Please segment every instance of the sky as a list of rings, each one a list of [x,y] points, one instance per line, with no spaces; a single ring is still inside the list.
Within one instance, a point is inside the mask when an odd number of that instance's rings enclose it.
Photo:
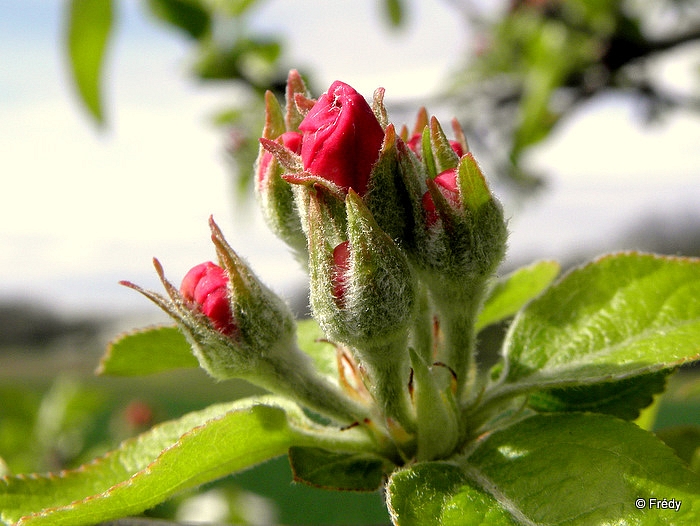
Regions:
[[[223,137],[206,119],[237,96],[228,88],[198,84],[187,76],[188,48],[179,36],[146,19],[136,0],[118,0],[120,21],[105,73],[108,128],[99,132],[80,108],[70,86],[61,47],[62,0],[3,0],[0,4],[0,176],[2,183],[0,214],[0,299],[26,297],[68,312],[119,312],[148,309],[146,300],[116,283],[124,278],[154,289],[160,288],[150,262],[156,255],[174,283],[192,266],[215,257],[206,222],[212,213],[233,246],[273,289],[289,296],[305,279],[284,246],[268,232],[254,206],[234,208],[232,174],[223,151]],[[567,121],[527,162],[548,175],[548,189],[523,204],[505,203],[511,231],[509,257],[524,263],[529,258],[561,258],[575,250],[613,250],[624,233],[643,215],[671,221],[697,219],[700,121],[697,116],[673,115],[656,127],[643,127],[633,101],[611,97],[587,107]],[[389,32],[376,15],[375,0],[341,2],[270,0],[253,16],[253,25],[261,30],[280,32],[287,40],[285,59],[291,66],[311,69],[320,87],[341,78],[369,97],[376,86],[385,86],[387,101],[433,94],[470,40],[446,2],[415,1],[407,29]],[[684,57],[661,66],[666,81],[685,87],[694,82]]]

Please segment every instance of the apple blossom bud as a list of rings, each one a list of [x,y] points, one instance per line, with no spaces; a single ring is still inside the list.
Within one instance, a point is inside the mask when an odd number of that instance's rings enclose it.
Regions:
[[[303,134],[301,153],[304,170],[312,174],[326,179],[345,191],[352,187],[359,195],[364,195],[368,189],[371,170],[377,160],[384,137],[384,132],[374,113],[362,96],[349,85],[337,81],[332,84],[327,92],[321,96],[299,125],[299,129]]]
[[[256,184],[255,189],[264,218],[272,231],[293,249],[298,259],[302,261],[306,259],[305,253],[306,241],[302,231],[299,217],[294,201],[293,193],[289,184],[281,178],[284,171],[279,159],[269,150],[274,147],[280,158],[291,159],[299,155],[301,148],[301,134],[295,131],[284,131],[284,119],[280,105],[272,93],[268,92],[266,96],[266,122],[259,152],[255,167]]]
[[[256,171],[258,188],[262,193],[270,178],[276,175],[275,171],[280,171],[278,167],[272,165],[276,164],[273,154],[263,148],[260,153]],[[285,148],[296,154],[301,154],[302,135],[298,132],[288,131],[278,137],[277,141],[282,143]]]
[[[459,209],[460,205],[459,191],[457,184],[457,170],[455,168],[445,171],[438,175],[433,181],[447,201],[453,209]],[[423,195],[422,204],[426,214],[426,222],[428,227],[432,226],[439,220],[434,201],[429,191]]]
[[[380,227],[358,194],[351,189],[345,201],[347,220],[345,233],[327,214],[328,207],[320,193],[311,193],[308,209],[311,287],[311,302],[315,315],[328,336],[336,341],[357,347],[378,345],[404,336],[412,317],[415,295],[414,280],[406,255]]]
[[[181,293],[185,301],[193,302],[212,323],[217,330],[226,336],[233,336],[236,331],[236,324],[232,317],[228,289],[228,278],[224,269],[211,262],[206,262],[192,268],[184,277],[180,289]]]
[[[242,378],[271,391],[288,397],[322,414],[346,423],[367,417],[367,408],[350,399],[334,385],[316,371],[310,357],[298,348],[296,341],[296,324],[292,313],[286,303],[263,284],[229,245],[217,225],[210,218],[210,227],[220,266],[210,262],[197,265],[186,274],[179,290],[165,278],[162,266],[156,259],[154,263],[167,296],[143,289],[129,282],[123,284],[140,292],[159,306],[175,320],[189,343],[202,368],[217,379]]]

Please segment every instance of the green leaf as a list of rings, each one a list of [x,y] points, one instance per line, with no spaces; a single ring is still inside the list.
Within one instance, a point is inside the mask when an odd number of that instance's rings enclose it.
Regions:
[[[508,513],[494,498],[473,485],[466,476],[462,468],[452,463],[444,462],[429,462],[414,465],[393,474],[387,488],[387,502],[392,516],[397,524],[404,526],[440,525],[469,526],[502,526],[515,524]]]
[[[90,113],[100,125],[104,123],[104,116],[100,84],[104,58],[113,23],[113,9],[112,0],[70,0],[68,7],[68,13],[66,33],[68,56],[75,84],[82,101]]]
[[[338,367],[335,346],[327,340],[325,335],[316,320],[311,319],[297,321],[297,341],[299,348],[311,357],[318,371],[330,378],[335,383],[337,383],[338,373]]]
[[[568,274],[519,313],[511,326],[504,345],[506,364],[503,380],[512,384],[502,389],[526,390],[530,388],[560,387],[615,380],[675,367],[700,358],[700,260],[633,253],[622,253],[601,258]]]
[[[211,17],[208,11],[202,6],[202,2],[198,0],[148,0],[147,3],[152,13],[161,20],[183,31],[195,40],[201,39],[209,33],[211,26]]]
[[[514,315],[529,301],[537,296],[550,285],[560,271],[560,265],[554,261],[539,261],[528,266],[520,268],[498,280],[490,290],[475,325],[477,331],[485,327],[499,322]]]
[[[605,415],[572,413],[561,415],[534,416],[486,437],[468,458],[456,464],[434,462],[412,466],[393,475],[388,486],[388,498],[392,513],[401,517],[400,524],[583,524],[697,524],[700,519],[700,478],[689,470],[671,450],[651,434],[630,423]],[[651,499],[681,502],[680,510],[650,508]],[[637,509],[636,499],[644,499],[645,509]],[[509,513],[512,523],[503,515]]]
[[[174,326],[165,326],[161,327],[150,327],[130,332],[123,335],[110,344],[97,369],[97,374],[124,376],[143,375],[151,374],[178,368],[185,368],[198,367],[199,363],[192,353],[189,343],[179,329]]]
[[[607,382],[575,387],[538,391],[531,394],[528,399],[528,405],[533,409],[540,412],[591,412],[609,414],[627,420],[634,420],[638,418],[640,411],[652,403],[654,395],[665,391],[666,379],[672,370],[663,370],[658,372],[628,378],[615,382]]]
[[[78,469],[47,476],[41,475],[6,477],[0,487],[0,519],[7,524],[22,519],[22,524],[85,525],[139,513],[165,500],[175,493],[247,468],[266,460],[284,454],[292,445],[328,447],[349,450],[372,450],[372,444],[363,432],[357,429],[343,431],[329,430],[311,422],[296,406],[275,397],[265,397],[217,405],[158,426],[137,438],[124,442],[119,449]]]
[[[289,451],[289,459],[293,472],[295,481],[305,483],[311,486],[328,489],[360,491],[375,491],[379,489],[383,481],[386,461],[379,456],[361,453],[334,452],[314,447],[292,447]]]

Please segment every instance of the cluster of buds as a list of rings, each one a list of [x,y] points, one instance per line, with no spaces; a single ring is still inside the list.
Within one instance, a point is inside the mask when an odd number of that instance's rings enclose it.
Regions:
[[[346,371],[341,367],[337,384],[323,381],[294,341],[295,323],[284,302],[262,285],[226,242],[214,222],[210,225],[220,264],[204,263],[190,270],[179,290],[165,280],[160,265],[156,264],[168,297],[137,288],[169,313],[186,333],[202,366],[217,378],[243,377],[347,425],[371,425],[384,433],[406,458],[433,459],[449,455],[459,440],[459,408],[469,395],[474,365],[474,321],[487,283],[504,254],[506,227],[500,206],[491,193],[458,124],[453,121],[454,139],[448,139],[437,119],[421,110],[412,132],[389,123],[381,89],[376,90],[371,105],[351,87],[337,80],[318,100],[312,99],[297,71],[290,72],[284,108],[270,92],[266,96],[266,119],[256,166],[256,193],[267,223],[309,269],[311,310],[328,340],[335,344],[344,367],[352,369],[355,382],[345,381]]]

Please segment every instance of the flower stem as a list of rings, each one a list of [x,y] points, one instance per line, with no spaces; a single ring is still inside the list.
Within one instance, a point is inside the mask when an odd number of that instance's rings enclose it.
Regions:
[[[311,367],[297,358],[287,365],[278,359],[267,362],[270,374],[262,374],[257,384],[277,394],[283,395],[316,412],[344,424],[351,424],[355,422],[361,422],[370,416],[369,408],[356,402],[347,396],[336,386],[321,376]],[[303,355],[301,351],[296,350],[292,355],[299,353]]]
[[[410,368],[407,360],[396,359],[397,356],[407,356],[405,337],[372,347],[362,356],[371,356],[372,360],[364,359],[363,364],[366,368],[370,378],[370,391],[375,400],[385,417],[399,423],[405,430],[411,432],[415,431],[415,417],[410,402],[408,388],[408,380]],[[398,353],[396,347],[400,347],[402,352]]]
[[[456,293],[452,291],[442,291],[438,294],[433,295],[439,315],[441,329],[444,339],[444,344],[438,358],[452,369],[457,379],[456,400],[461,400],[464,393],[468,393],[474,380],[475,370],[475,345],[476,341],[475,322],[482,299],[484,283],[477,283],[469,287],[464,287],[464,291],[469,291],[469,295]]]

